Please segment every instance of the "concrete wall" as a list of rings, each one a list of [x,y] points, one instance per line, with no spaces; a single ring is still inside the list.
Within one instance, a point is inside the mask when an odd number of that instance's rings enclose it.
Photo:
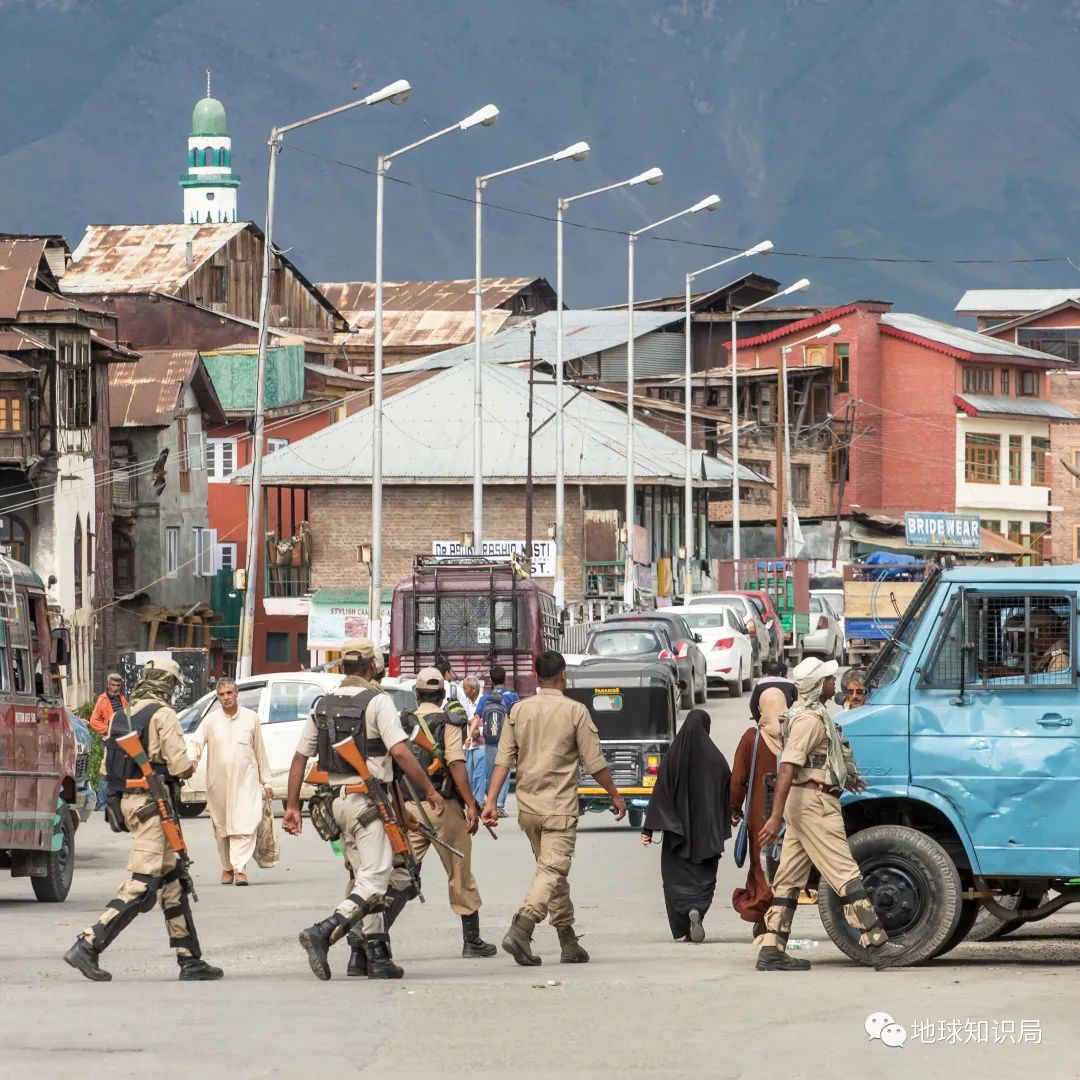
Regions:
[[[1050,549],[1055,563],[1080,562],[1080,481],[1064,467],[1063,460],[1080,472],[1080,423],[1059,421],[1050,426],[1051,450],[1051,504],[1062,508],[1051,513]],[[1058,404],[1080,415],[1080,372],[1063,372],[1051,372],[1046,379],[1048,396]]]

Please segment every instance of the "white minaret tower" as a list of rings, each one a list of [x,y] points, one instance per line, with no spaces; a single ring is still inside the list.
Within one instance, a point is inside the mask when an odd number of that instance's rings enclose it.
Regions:
[[[179,180],[183,191],[183,223],[193,224],[222,223],[237,221],[237,189],[241,182],[231,169],[231,140],[227,133],[225,110],[221,102],[211,96],[210,71],[207,71],[207,95],[195,105],[192,117],[192,131],[188,141],[188,170]]]

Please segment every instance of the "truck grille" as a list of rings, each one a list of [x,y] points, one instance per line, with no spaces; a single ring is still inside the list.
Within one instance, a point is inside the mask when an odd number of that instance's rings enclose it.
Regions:
[[[613,781],[617,787],[637,787],[641,784],[640,753],[636,748],[605,748],[604,752]],[[583,766],[579,764],[579,782],[584,786],[591,786],[593,782],[592,776],[586,773]]]

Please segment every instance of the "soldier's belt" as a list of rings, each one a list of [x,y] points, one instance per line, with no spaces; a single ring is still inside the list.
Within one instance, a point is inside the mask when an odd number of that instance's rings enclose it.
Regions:
[[[837,798],[841,797],[842,791],[840,788],[832,787],[815,780],[807,780],[802,782],[793,782],[792,786],[802,788],[812,788]]]

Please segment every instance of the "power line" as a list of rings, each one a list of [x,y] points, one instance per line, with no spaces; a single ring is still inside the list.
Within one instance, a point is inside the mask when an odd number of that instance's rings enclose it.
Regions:
[[[1076,264],[1066,256],[1054,256],[1011,258],[956,258],[877,256],[862,256],[774,250],[770,254],[807,260],[900,265],[1008,265],[1069,264],[1075,268]],[[727,245],[649,233],[643,239],[737,254],[748,249],[749,244]],[[469,205],[476,205],[473,196],[428,187],[387,174],[385,180],[425,193]],[[374,177],[375,170],[353,163],[325,156],[294,143],[285,143],[284,147],[327,163]],[[491,202],[484,200],[484,208],[551,223],[557,222],[555,217],[538,212]],[[581,230],[625,237],[629,235],[628,231],[565,220],[564,225]]]

